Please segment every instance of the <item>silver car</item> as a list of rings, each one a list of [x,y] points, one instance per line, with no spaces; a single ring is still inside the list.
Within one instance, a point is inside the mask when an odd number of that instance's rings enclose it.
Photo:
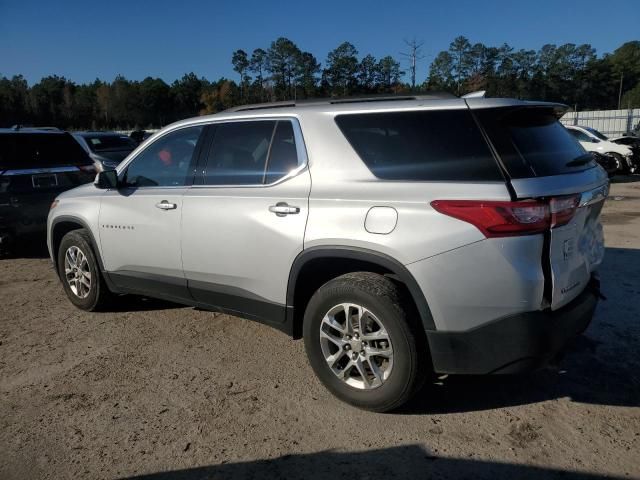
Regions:
[[[403,405],[433,374],[489,374],[531,371],[556,357],[568,340],[588,327],[598,300],[599,284],[594,272],[603,259],[604,245],[600,212],[609,187],[606,174],[557,120],[566,107],[550,103],[435,95],[381,99],[339,100],[247,106],[171,124],[128,156],[116,171],[101,172],[94,183],[65,192],[54,202],[48,220],[48,247],[56,269],[71,303],[86,311],[106,308],[121,294],[146,295],[257,320],[304,341],[310,364],[323,384],[340,399],[369,410],[386,411]]]

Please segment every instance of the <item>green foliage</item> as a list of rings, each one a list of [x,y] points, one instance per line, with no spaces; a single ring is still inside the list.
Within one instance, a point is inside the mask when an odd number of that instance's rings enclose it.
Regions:
[[[428,79],[423,86],[427,89],[451,91],[460,95],[477,90],[487,90],[487,96],[523,98],[562,102],[583,110],[617,108],[618,91],[621,75],[623,76],[623,92],[629,91],[640,82],[640,42],[628,42],[611,54],[598,59],[594,48],[587,44],[543,45],[539,51],[527,50],[515,50],[507,44],[492,48],[479,43],[473,45],[464,37],[458,37],[450,45],[448,50],[440,52],[432,62]]]
[[[358,83],[357,79],[358,63],[358,51],[350,42],[344,42],[335,49],[329,53],[326,62],[327,66],[323,72],[323,80],[331,95],[339,95],[346,96],[353,92]]]
[[[93,83],[79,85],[65,78],[54,75],[45,77],[30,87],[22,76],[0,77],[0,126],[19,124],[50,125],[65,128],[142,128],[159,127],[180,119],[200,114],[214,113],[238,104],[327,96],[402,93],[414,91],[410,84],[403,83],[402,65],[392,55],[377,59],[369,53],[360,59],[356,47],[345,41],[329,53],[323,68],[313,55],[300,49],[292,40],[282,37],[272,42],[268,49],[257,48],[250,54],[240,49],[233,52],[231,60],[234,71],[238,73],[238,82],[223,78],[213,83],[190,72],[169,85],[163,79],[148,77],[141,81],[132,81],[118,75],[111,83],[96,79]],[[640,41],[627,42],[610,54],[599,57],[591,46],[586,44],[544,45],[538,50],[514,50],[510,45],[490,46],[472,42],[460,35],[452,41],[448,49],[437,54],[431,63],[427,77],[417,91],[439,90],[462,94],[477,90],[487,90],[489,96],[511,97],[563,102],[581,109],[616,109],[621,92],[621,107],[640,107]]]

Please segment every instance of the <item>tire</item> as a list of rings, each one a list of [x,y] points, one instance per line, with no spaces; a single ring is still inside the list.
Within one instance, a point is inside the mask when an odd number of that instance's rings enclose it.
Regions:
[[[57,256],[57,263],[58,273],[68,298],[78,308],[88,311],[97,311],[103,309],[112,301],[113,297],[106,284],[101,274],[89,234],[86,229],[78,229],[67,233],[61,240]],[[68,254],[69,262],[64,259]],[[67,275],[67,269],[71,270]]]
[[[406,292],[385,276],[367,272],[356,272],[343,275],[330,281],[317,290],[308,303],[304,317],[303,334],[306,352],[311,366],[319,379],[334,396],[350,404],[363,409],[379,412],[386,412],[397,408],[409,400],[422,385],[430,366],[426,344],[417,315],[407,306],[412,305]],[[347,325],[345,310],[343,304],[348,304],[349,316],[356,317],[364,312],[362,318],[366,318],[366,325],[357,325],[357,320],[350,330]],[[386,356],[369,355],[376,352],[385,352]],[[321,335],[321,329],[332,337],[331,341],[326,334]],[[342,331],[332,327],[341,326]],[[380,340],[386,336],[388,342]]]
[[[617,168],[614,174],[625,174],[629,173],[630,170],[624,157],[618,153],[614,152],[609,152],[606,154],[611,156],[615,159],[617,164]]]

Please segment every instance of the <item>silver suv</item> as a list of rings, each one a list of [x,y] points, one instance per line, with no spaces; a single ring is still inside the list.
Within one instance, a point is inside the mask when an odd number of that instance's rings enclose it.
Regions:
[[[101,172],[93,183],[59,195],[48,217],[48,247],[70,301],[85,311],[103,309],[119,294],[145,295],[258,320],[304,341],[310,364],[323,384],[340,399],[365,409],[385,412],[406,402],[429,375],[511,373],[533,370],[558,355],[568,340],[588,327],[598,300],[598,282],[593,272],[603,259],[604,246],[600,212],[609,187],[606,174],[557,120],[565,106],[548,103],[436,95],[371,101],[365,99],[245,106],[218,114],[173,123],[136,149],[115,171]]]

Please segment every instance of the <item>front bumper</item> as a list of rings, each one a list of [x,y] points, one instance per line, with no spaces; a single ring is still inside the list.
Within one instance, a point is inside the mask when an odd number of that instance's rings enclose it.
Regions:
[[[523,313],[503,318],[469,330],[460,332],[428,331],[427,336],[435,372],[446,374],[507,374],[520,373],[534,370],[546,364],[563,350],[568,341],[585,330],[591,322],[599,297],[599,282],[593,278],[588,287],[575,299],[561,309]]]

